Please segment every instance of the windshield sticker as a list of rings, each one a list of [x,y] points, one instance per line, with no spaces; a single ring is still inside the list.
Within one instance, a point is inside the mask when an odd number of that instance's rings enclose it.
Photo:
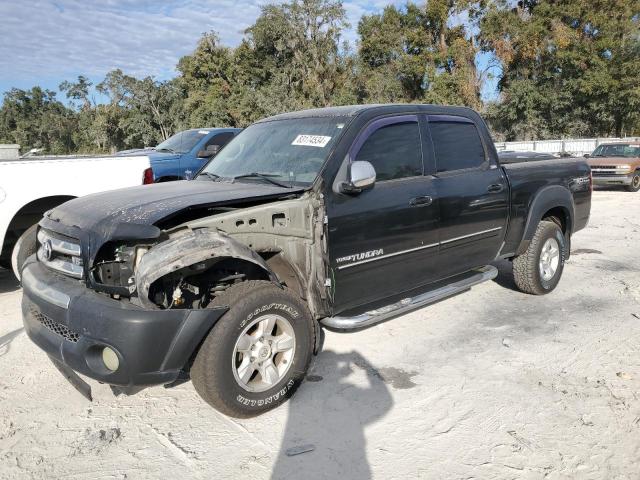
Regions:
[[[205,130],[201,130],[197,132],[200,134],[201,134],[205,135],[209,133],[209,132]]]
[[[323,148],[327,145],[332,138],[328,136],[310,135],[298,135],[292,143],[292,145],[303,146],[309,146]]]

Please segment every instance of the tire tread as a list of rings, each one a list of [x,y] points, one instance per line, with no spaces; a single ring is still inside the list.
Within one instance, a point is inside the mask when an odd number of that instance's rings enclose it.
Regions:
[[[517,287],[522,292],[534,295],[542,295],[549,292],[540,287],[537,280],[538,272],[538,248],[541,241],[547,230],[551,228],[558,228],[557,223],[543,219],[539,224],[533,237],[525,253],[514,258],[513,263],[513,276]]]
[[[237,325],[232,321],[224,321],[228,311],[214,327],[203,343],[192,366],[190,374],[192,382],[196,391],[206,402],[217,410],[226,415],[239,418],[248,418],[256,415],[256,413],[245,411],[231,405],[225,399],[220,388],[216,385],[217,369],[225,367],[217,364],[213,357],[224,341],[234,335]],[[257,280],[243,282],[230,287],[211,302],[210,307],[223,306],[240,306],[254,298],[256,293],[269,289],[276,289],[280,292],[291,297],[292,301],[299,305],[301,301],[299,296],[268,281]],[[307,309],[306,316],[312,324],[311,329],[309,351],[313,352],[316,332],[314,323]],[[288,394],[292,394],[296,387],[288,390]],[[273,403],[274,408],[280,403]],[[305,368],[309,367],[307,362]]]

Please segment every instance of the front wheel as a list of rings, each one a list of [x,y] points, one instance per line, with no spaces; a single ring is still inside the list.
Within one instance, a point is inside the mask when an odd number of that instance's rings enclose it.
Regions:
[[[632,178],[631,184],[626,187],[627,191],[633,192],[637,192],[640,191],[640,171],[636,171],[633,177]]]
[[[541,221],[526,252],[513,260],[513,272],[516,285],[523,292],[536,295],[541,295],[549,293],[555,289],[559,282],[562,275],[565,260],[566,240],[562,231],[558,225],[551,221]]]
[[[248,281],[231,287],[214,299],[211,306],[228,306],[229,310],[212,329],[198,352],[191,370],[191,379],[198,394],[208,403],[221,412],[233,417],[246,418],[261,414],[283,403],[293,394],[304,378],[312,356],[315,337],[315,325],[306,305],[300,298],[288,291],[266,281]]]

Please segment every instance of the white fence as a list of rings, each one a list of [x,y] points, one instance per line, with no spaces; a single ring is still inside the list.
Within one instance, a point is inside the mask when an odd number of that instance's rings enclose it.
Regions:
[[[510,150],[511,151],[529,151],[545,153],[569,153],[575,155],[591,154],[595,148],[602,143],[640,141],[640,137],[628,137],[626,138],[598,138],[576,139],[541,140],[531,141],[509,142],[496,142],[496,147],[498,151]]]
[[[13,144],[0,144],[0,161],[5,160],[14,160],[19,158],[19,145]]]

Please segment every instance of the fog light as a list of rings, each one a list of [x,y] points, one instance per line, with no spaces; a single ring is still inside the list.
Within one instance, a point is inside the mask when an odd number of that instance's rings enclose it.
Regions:
[[[109,347],[105,347],[102,352],[102,358],[103,362],[107,369],[111,371],[116,371],[119,367],[119,360],[117,355],[115,351]]]

